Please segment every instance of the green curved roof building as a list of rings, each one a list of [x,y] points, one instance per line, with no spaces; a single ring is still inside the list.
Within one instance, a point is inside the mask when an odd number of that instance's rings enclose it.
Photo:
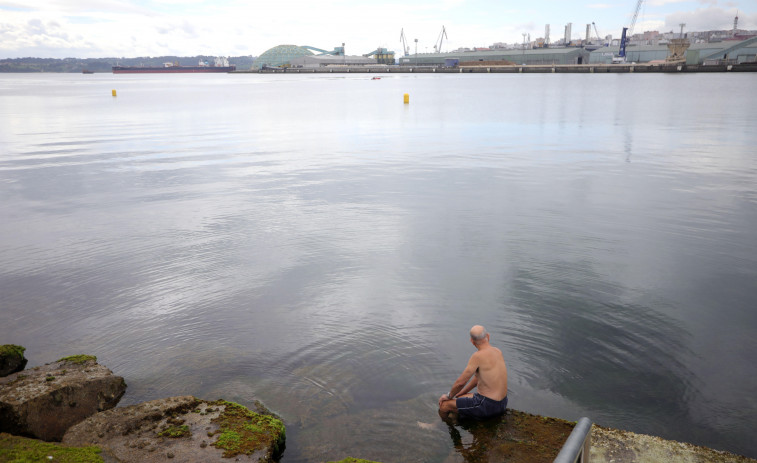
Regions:
[[[253,65],[253,69],[260,69],[265,66],[274,67],[280,66],[289,63],[290,60],[301,57],[313,55],[313,53],[309,50],[300,46],[294,45],[278,45],[266,51],[257,58]]]

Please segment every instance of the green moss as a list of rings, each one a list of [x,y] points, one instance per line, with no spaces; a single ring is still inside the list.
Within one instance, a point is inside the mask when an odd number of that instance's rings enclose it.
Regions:
[[[191,435],[188,425],[177,425],[179,426],[173,425],[175,426],[170,426],[159,433],[158,432],[158,436],[165,437],[174,438],[187,437]]]
[[[271,446],[273,447],[273,456],[279,455],[283,450],[285,439],[285,428],[282,421],[273,416],[253,412],[238,404],[226,401],[217,401],[210,404],[225,407],[224,411],[216,418],[211,421],[219,425],[218,437],[212,445],[224,451],[223,456],[227,458],[242,454],[249,455],[258,450]]]
[[[46,462],[50,461],[66,463],[92,463],[105,461],[100,456],[100,449],[96,447],[72,447],[61,444],[45,442],[27,438],[0,433],[0,461],[13,463],[30,462]]]
[[[15,357],[22,358],[25,352],[25,348],[21,346],[10,344],[5,345],[0,345],[0,356]]]
[[[242,453],[242,436],[238,433],[232,430],[228,430],[221,433],[216,441],[213,445],[217,447],[225,450],[224,455],[226,457],[227,453],[231,453],[227,456],[234,456]]]
[[[76,355],[64,357],[58,360],[58,362],[68,362],[76,364],[83,364],[89,361],[97,361],[96,356],[80,354],[81,355]]]

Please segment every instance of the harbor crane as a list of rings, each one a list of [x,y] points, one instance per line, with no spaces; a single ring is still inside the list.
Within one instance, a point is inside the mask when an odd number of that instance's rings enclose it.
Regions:
[[[620,62],[626,62],[626,49],[627,43],[632,36],[636,21],[642,5],[644,0],[638,0],[636,6],[635,11],[633,16],[629,27],[623,27],[622,32],[618,56]]]
[[[442,26],[442,29],[437,40],[436,41],[434,45],[435,52],[437,53],[441,53],[443,39],[446,38],[448,39],[445,26]]]
[[[400,40],[402,44],[403,48],[402,48],[404,56],[409,56],[409,46],[407,45],[407,41],[406,37],[404,33],[404,27],[401,31]]]
[[[604,45],[605,42],[603,40],[600,35],[594,22],[591,23],[597,36],[598,42]]]

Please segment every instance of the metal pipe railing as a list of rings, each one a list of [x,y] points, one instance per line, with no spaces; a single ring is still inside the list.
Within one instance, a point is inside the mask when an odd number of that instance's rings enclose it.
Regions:
[[[591,433],[592,423],[590,419],[586,417],[582,417],[578,421],[556,458],[554,459],[554,463],[589,463],[590,459]]]

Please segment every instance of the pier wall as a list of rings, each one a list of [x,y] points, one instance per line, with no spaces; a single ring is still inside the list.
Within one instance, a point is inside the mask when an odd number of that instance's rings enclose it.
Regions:
[[[592,64],[570,65],[533,65],[449,67],[414,66],[331,66],[311,68],[291,68],[236,71],[231,73],[289,74],[340,73],[373,74],[399,73],[403,74],[410,73],[530,73],[678,73],[705,72],[757,72],[757,63],[750,63],[731,65],[688,65],[683,62],[673,64]]]

